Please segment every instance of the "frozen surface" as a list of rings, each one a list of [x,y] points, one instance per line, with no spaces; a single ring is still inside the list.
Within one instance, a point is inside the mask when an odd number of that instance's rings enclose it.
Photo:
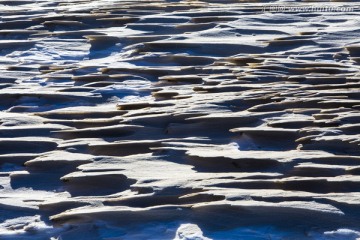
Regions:
[[[0,240],[34,239],[71,240],[123,239],[182,240],[236,239],[263,240],[273,239],[350,240],[360,239],[360,95],[359,91],[360,35],[360,11],[357,2],[311,1],[250,1],[212,0],[208,1],[166,0],[151,1],[123,0],[38,0],[0,1]],[[298,11],[304,7],[342,7],[348,11]],[[271,11],[276,4],[292,11]]]

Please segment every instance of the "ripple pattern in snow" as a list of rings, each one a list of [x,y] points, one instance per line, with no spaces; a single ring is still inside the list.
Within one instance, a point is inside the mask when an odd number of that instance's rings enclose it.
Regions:
[[[198,240],[221,239],[358,239],[360,214],[360,94],[359,90],[360,36],[360,11],[356,1],[338,2],[280,1],[276,3],[288,7],[320,6],[346,7],[347,12],[315,11],[263,11],[274,6],[263,1],[119,0],[66,0],[12,1],[0,0],[0,239],[95,239],[154,239]]]

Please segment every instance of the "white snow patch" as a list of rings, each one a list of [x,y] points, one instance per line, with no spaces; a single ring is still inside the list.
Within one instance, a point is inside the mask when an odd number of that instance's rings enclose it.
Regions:
[[[204,237],[203,234],[202,230],[195,224],[181,224],[179,228],[177,230],[174,240],[210,240],[210,238]]]

